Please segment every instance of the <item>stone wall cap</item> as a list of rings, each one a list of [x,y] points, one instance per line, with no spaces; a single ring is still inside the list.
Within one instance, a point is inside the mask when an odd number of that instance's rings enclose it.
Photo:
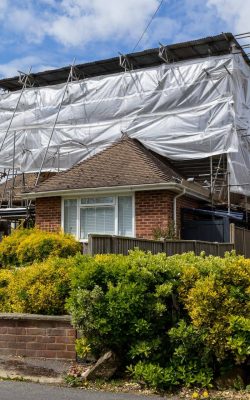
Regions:
[[[49,315],[31,314],[23,313],[0,313],[0,320],[26,320],[45,321],[50,321],[67,322],[71,322],[71,317],[68,315],[63,315],[59,316]]]

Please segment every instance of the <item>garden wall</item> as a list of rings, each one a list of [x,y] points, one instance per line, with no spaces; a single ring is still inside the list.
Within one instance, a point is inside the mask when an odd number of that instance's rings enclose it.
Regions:
[[[35,358],[42,358],[62,360],[76,360],[75,345],[76,331],[71,325],[69,316],[49,316],[28,314],[2,313],[0,316],[0,356],[21,356]]]

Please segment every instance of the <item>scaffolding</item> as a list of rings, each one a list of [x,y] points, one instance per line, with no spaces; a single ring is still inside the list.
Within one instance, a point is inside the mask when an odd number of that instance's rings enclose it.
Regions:
[[[212,206],[219,201],[226,201],[229,214],[231,206],[231,192],[245,195],[245,206],[248,207],[247,198],[250,193],[250,182],[246,180],[240,181],[235,163],[243,170],[245,179],[250,170],[250,157],[246,149],[249,144],[249,118],[241,108],[247,97],[242,95],[241,90],[250,92],[250,87],[245,81],[250,75],[249,66],[244,64],[245,53],[236,49],[225,33],[228,44],[228,54],[214,55],[210,43],[201,59],[198,53],[195,59],[181,61],[175,49],[161,44],[158,50],[158,57],[161,63],[141,69],[135,56],[119,54],[118,64],[121,71],[115,74],[89,77],[76,66],[74,60],[64,83],[50,86],[38,86],[35,74],[19,72],[20,91],[2,95],[0,102],[5,106],[9,104],[8,118],[0,117],[0,147],[3,189],[0,201],[0,209],[4,207],[10,208],[14,206],[15,183],[17,175],[31,173],[36,174],[34,186],[38,185],[44,172],[59,172],[66,169],[105,148],[125,134],[142,142],[145,146],[169,159],[172,164],[180,170],[188,181],[195,181],[208,190]],[[234,81],[245,84],[244,89],[234,86]],[[198,52],[197,48],[192,44],[192,51]],[[243,113],[237,120],[237,114],[239,110]],[[247,147],[241,144],[242,139],[247,143]],[[11,187],[6,183],[11,180]],[[28,202],[27,209],[32,205]],[[243,156],[237,158],[237,153]]]

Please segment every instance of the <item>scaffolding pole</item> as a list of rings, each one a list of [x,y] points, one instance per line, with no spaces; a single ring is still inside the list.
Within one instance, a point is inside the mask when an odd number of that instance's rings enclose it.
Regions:
[[[30,67],[28,74],[24,74],[22,73],[24,77],[24,79],[21,75],[19,81],[22,85],[22,88],[16,104],[15,108],[13,112],[8,126],[6,131],[5,135],[1,144],[0,151],[1,153],[4,144],[7,137],[13,121],[14,117],[16,113],[22,96],[24,92],[30,81],[30,75],[32,67]]]
[[[230,188],[230,174],[228,166],[228,155],[227,158],[227,196],[228,208],[227,206],[228,210],[228,214],[230,214],[231,208],[231,203]]]
[[[210,160],[210,190],[211,202],[213,208],[213,159],[211,155]]]
[[[12,169],[12,187],[10,189],[10,207],[12,207],[13,203],[13,196],[15,185],[15,175],[16,177],[15,170],[15,163],[16,145],[16,131],[14,131],[13,140],[13,152]]]
[[[0,152],[2,151],[3,147],[8,135],[14,119],[16,113],[21,99],[24,92],[27,87],[29,87],[33,86],[34,82],[30,75],[32,68],[31,66],[27,74],[20,71],[18,71],[19,73],[19,82],[22,86],[22,88],[13,112],[8,126],[2,142],[0,148]],[[16,131],[14,131],[13,140],[13,149],[12,172],[12,185],[9,192],[9,197],[8,204],[9,202],[9,207],[12,207],[13,203],[13,195],[15,184],[15,179],[17,172],[17,170],[15,170],[15,166],[16,144]],[[2,207],[3,202],[6,190],[7,189],[8,179],[10,173],[10,169],[9,169],[1,199],[0,203],[0,207]]]
[[[75,59],[74,59],[72,64],[70,70],[65,87],[63,93],[59,106],[57,114],[55,120],[53,124],[52,129],[47,146],[44,154],[40,168],[36,179],[35,186],[35,187],[38,185],[40,177],[47,155],[52,138],[54,133],[59,116],[62,106],[68,87],[70,81],[75,80],[75,74],[74,69]]]
[[[248,224],[248,198],[249,197],[245,196],[245,203],[246,217],[246,221]]]

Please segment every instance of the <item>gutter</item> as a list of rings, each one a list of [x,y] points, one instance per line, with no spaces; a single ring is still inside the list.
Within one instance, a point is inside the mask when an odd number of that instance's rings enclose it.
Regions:
[[[50,197],[66,197],[71,198],[75,196],[88,195],[108,194],[113,193],[132,193],[138,191],[165,190],[163,189],[168,190],[179,193],[182,193],[185,188],[185,193],[191,197],[201,200],[209,201],[209,192],[207,195],[204,193],[200,193],[194,188],[188,187],[181,183],[176,183],[171,182],[167,183],[148,184],[138,185],[129,186],[131,185],[122,186],[102,187],[95,188],[75,189],[57,190],[40,192],[36,192],[22,193],[21,196],[24,199],[32,199]]]

